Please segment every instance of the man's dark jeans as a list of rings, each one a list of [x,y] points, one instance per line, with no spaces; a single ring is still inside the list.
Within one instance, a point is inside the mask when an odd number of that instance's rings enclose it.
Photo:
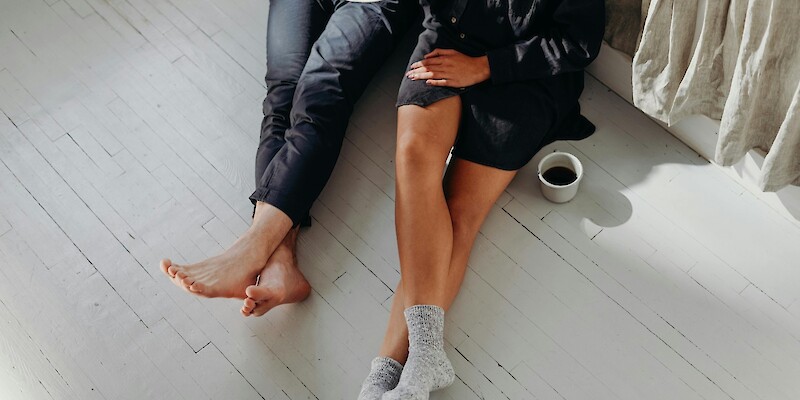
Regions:
[[[256,157],[256,189],[250,198],[253,203],[260,201],[273,205],[287,214],[295,224],[303,223],[308,217],[309,210],[328,180],[338,158],[347,126],[355,104],[376,72],[387,58],[416,11],[416,0],[388,0],[376,3],[353,3],[342,0],[271,0],[268,23],[266,81],[268,92],[263,104],[264,118],[262,124],[260,142]]]

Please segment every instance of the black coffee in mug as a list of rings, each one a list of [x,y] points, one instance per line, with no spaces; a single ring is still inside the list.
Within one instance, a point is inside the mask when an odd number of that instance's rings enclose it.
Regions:
[[[572,170],[566,167],[558,166],[549,169],[542,174],[542,177],[548,182],[554,185],[561,186],[565,186],[570,184],[577,180],[577,174]]]

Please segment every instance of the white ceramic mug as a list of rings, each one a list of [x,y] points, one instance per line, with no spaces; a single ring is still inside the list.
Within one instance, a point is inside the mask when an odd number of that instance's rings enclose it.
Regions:
[[[554,152],[544,157],[538,164],[538,175],[542,192],[545,197],[549,200],[556,203],[562,203],[567,202],[574,198],[577,193],[579,184],[583,176],[583,167],[579,159],[570,153],[562,152]],[[565,167],[576,173],[576,179],[572,182],[566,185],[556,185],[546,180],[543,176],[544,173],[554,167]]]

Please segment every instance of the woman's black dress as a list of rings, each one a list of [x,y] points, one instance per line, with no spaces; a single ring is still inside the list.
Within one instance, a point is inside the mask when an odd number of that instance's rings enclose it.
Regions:
[[[504,170],[520,169],[544,146],[556,140],[574,140],[586,138],[594,132],[595,126],[581,115],[578,101],[584,86],[583,70],[598,54],[604,31],[604,0],[420,0],[425,13],[422,32],[409,64],[421,60],[424,55],[437,48],[454,49],[471,56],[488,55],[491,73],[491,80],[466,88],[450,88],[427,85],[424,80],[403,79],[398,96],[398,106],[411,104],[425,106],[448,97],[459,95],[463,104],[462,118],[453,153],[456,157]]]

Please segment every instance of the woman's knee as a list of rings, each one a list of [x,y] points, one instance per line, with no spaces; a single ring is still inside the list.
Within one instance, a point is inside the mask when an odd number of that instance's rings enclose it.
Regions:
[[[443,145],[430,138],[437,136],[436,132],[422,128],[409,127],[398,131],[396,154],[396,161],[399,168],[429,168],[436,166],[444,167],[451,145]],[[441,174],[442,170],[437,169],[436,173]]]
[[[445,162],[455,140],[458,128],[460,113],[460,100],[457,96],[436,102],[426,107],[411,105],[401,106],[398,111],[398,128],[396,158],[398,170],[425,170],[441,174],[442,170],[438,167],[444,168]]]
[[[434,153],[432,146],[424,140],[425,133],[418,129],[406,129],[402,132],[398,132],[397,145],[397,150],[396,148],[398,162],[408,162],[410,163],[422,161],[432,158]]]

